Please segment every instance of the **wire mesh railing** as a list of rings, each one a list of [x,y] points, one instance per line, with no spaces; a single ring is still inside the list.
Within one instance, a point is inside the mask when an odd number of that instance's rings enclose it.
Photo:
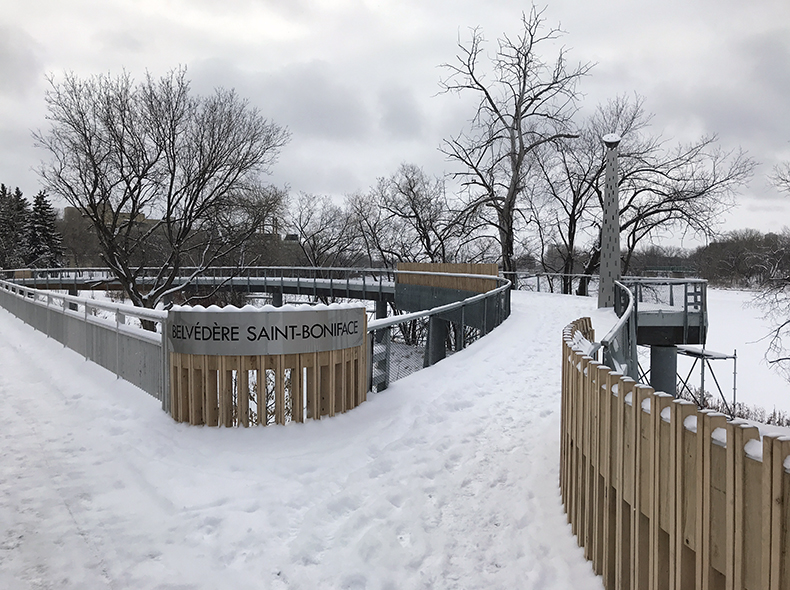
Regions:
[[[371,321],[368,326],[369,342],[369,390],[379,392],[387,388],[391,382],[431,365],[462,349],[487,334],[502,323],[510,314],[510,302],[511,282],[498,277],[484,277],[496,279],[498,286],[491,291],[470,297],[460,301],[420,312],[397,315],[388,318]]]

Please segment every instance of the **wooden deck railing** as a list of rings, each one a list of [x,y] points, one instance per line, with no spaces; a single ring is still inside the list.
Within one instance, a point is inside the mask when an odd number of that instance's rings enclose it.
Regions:
[[[585,354],[586,344],[594,340],[590,320],[584,317],[565,328],[563,340],[560,489],[572,531],[608,590],[731,590],[788,590],[790,586],[790,437],[761,436],[757,427],[728,419],[723,415],[697,409],[695,405],[658,392],[612,371]]]
[[[299,422],[345,412],[354,408],[366,400],[367,389],[366,341],[362,346],[338,350],[297,354],[256,356],[218,356],[171,353],[171,413],[175,420],[195,425],[202,424],[210,426],[248,426]]]

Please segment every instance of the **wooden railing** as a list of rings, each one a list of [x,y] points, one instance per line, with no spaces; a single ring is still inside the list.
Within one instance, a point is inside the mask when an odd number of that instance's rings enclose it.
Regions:
[[[366,342],[362,346],[338,350],[299,354],[255,356],[219,356],[170,353],[171,413],[176,421],[213,426],[246,426],[301,422],[348,411],[365,401],[367,393],[367,379]]]
[[[567,326],[563,334],[562,404],[560,485],[563,502],[575,536],[608,590],[731,590],[787,590],[790,586],[790,438],[763,434],[754,426],[726,419],[724,415],[698,409],[694,404],[661,393],[614,372],[585,354],[594,338],[590,320],[586,317]]]

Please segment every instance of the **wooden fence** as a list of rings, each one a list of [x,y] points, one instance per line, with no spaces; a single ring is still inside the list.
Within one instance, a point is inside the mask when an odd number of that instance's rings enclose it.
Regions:
[[[348,411],[366,401],[367,385],[366,342],[358,347],[322,352],[284,355],[254,356],[217,356],[170,353],[171,409],[173,418],[178,421],[211,426],[241,426],[283,424],[289,421],[301,422]]]
[[[586,342],[595,340],[589,318],[583,318],[565,328],[563,346],[560,489],[569,522],[595,572],[603,576],[604,588],[635,590],[790,590],[790,437],[761,436],[757,428],[660,393],[612,371],[584,354]]]
[[[462,276],[472,274],[494,276],[498,276],[498,264],[450,263],[412,263],[398,262],[397,270],[424,274],[412,274],[400,273],[396,274],[396,281],[402,284],[417,285],[482,293],[490,291],[497,287],[496,279],[487,279]],[[462,275],[457,277],[434,273],[450,273]]]

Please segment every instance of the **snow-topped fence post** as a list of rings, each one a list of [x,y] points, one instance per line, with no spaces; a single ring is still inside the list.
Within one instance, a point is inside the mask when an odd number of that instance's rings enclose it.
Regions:
[[[561,497],[574,533],[606,589],[692,589],[776,590],[790,588],[790,438],[761,434],[756,427],[695,406],[614,372],[589,356],[594,338],[589,317],[566,326],[563,334],[560,467]]]
[[[368,375],[367,364],[367,324],[365,308],[358,305],[333,304],[328,306],[307,305],[257,308],[250,306],[240,309],[229,307],[190,308],[174,307],[168,314],[166,339],[169,351],[170,397],[169,411],[176,421],[213,426],[247,426],[301,422],[348,411],[366,400]]]

